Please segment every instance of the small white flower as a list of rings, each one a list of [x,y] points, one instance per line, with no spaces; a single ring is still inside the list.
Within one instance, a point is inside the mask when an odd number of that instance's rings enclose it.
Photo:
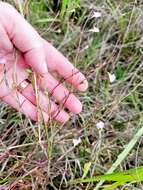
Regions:
[[[110,83],[114,83],[116,81],[116,77],[115,74],[112,74],[108,72],[109,79]]]
[[[74,147],[75,147],[81,143],[81,138],[80,137],[77,139],[73,139],[73,143]]]
[[[99,33],[99,28],[95,27],[91,29],[90,28],[89,32],[98,33]]]
[[[92,18],[97,18],[101,17],[101,12],[98,12],[94,11],[91,17]]]
[[[99,121],[96,125],[97,129],[101,129],[105,128],[105,123],[101,121]]]
[[[87,45],[81,50],[85,50],[89,48],[89,45]]]
[[[80,50],[80,54],[81,53],[88,49],[89,47],[89,45],[84,46],[86,47],[82,47],[84,48]]]

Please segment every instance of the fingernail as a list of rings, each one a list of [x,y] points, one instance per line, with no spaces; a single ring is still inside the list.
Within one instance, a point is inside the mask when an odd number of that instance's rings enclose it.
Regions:
[[[78,87],[79,90],[82,91],[86,91],[88,87],[88,84],[87,80],[84,80]]]

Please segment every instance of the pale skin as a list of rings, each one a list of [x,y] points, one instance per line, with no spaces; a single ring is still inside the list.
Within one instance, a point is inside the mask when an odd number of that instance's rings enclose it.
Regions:
[[[29,83],[24,89],[18,91],[18,86],[26,79],[28,78],[28,74],[26,70],[27,67],[30,67],[33,72],[40,78],[39,88],[41,89],[39,92],[38,100],[41,112],[45,121],[48,121],[49,115],[59,122],[64,123],[69,120],[69,115],[64,109],[64,107],[68,108],[70,112],[75,113],[80,113],[82,109],[82,105],[78,98],[74,94],[69,92],[70,91],[51,74],[55,72],[67,82],[71,84],[75,88],[80,91],[85,91],[88,86],[87,80],[86,80],[84,75],[80,72],[57,50],[48,42],[40,37],[40,36],[32,26],[10,5],[6,3],[0,2],[0,98],[11,106],[24,114],[31,119],[36,121],[38,119],[37,112],[37,104],[35,92],[33,85]],[[64,105],[60,110],[58,106],[53,100],[48,100],[42,89],[46,90],[58,101],[60,105]],[[17,53],[15,57],[15,48]],[[17,77],[14,80],[14,75]],[[49,106],[50,108],[50,114],[49,111]]]

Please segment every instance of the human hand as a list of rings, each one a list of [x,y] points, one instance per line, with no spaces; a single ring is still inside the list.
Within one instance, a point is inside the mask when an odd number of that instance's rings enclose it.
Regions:
[[[39,36],[39,34],[33,29],[31,25],[27,23],[24,19],[13,7],[6,3],[0,2],[0,54],[1,72],[0,97],[6,102],[18,110],[22,112],[31,118],[37,121],[37,114],[35,92],[33,88],[32,84],[28,83],[25,89],[19,91],[18,87],[24,80],[28,78],[27,71],[26,73],[25,69],[28,64],[33,70],[36,74],[40,76],[40,88],[46,90],[58,101],[64,106],[59,108],[53,101],[48,102],[47,98],[42,91],[40,91],[39,104],[42,111],[43,109],[43,116],[47,122],[49,115],[49,102],[50,104],[51,116],[55,119],[61,122],[65,122],[69,119],[69,115],[64,111],[64,107],[67,107],[71,112],[75,113],[79,113],[82,109],[82,105],[75,95],[69,92],[62,84],[62,82],[58,82],[50,73],[56,71],[66,81],[70,83],[79,90],[83,91],[87,89],[88,84],[83,74],[82,74],[59,52],[50,44]],[[15,60],[13,57],[15,48],[19,51],[17,60],[15,65]],[[16,88],[13,89],[13,73],[16,73]],[[17,102],[20,100],[19,104]]]

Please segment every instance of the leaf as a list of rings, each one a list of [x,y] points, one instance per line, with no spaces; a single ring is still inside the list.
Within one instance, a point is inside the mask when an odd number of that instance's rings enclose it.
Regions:
[[[82,178],[74,180],[72,183],[85,183],[96,182],[100,180],[104,180],[109,182],[110,181],[117,182],[122,184],[122,182],[126,183],[131,182],[139,182],[143,181],[143,166],[141,167],[140,167],[132,169],[126,171],[116,172],[111,174],[107,174],[98,176],[85,179]]]
[[[63,18],[66,10],[68,6],[69,2],[69,0],[64,0],[62,1],[61,14],[62,19]]]

